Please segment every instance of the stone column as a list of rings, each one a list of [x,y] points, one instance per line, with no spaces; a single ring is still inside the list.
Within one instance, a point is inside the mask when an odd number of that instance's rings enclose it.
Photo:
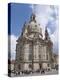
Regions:
[[[24,70],[28,70],[29,68],[29,62],[28,64],[29,60],[29,44],[25,43],[27,44],[24,44],[24,63],[25,61],[24,66]]]
[[[38,70],[39,68],[39,45],[38,44],[34,44],[34,71]]]

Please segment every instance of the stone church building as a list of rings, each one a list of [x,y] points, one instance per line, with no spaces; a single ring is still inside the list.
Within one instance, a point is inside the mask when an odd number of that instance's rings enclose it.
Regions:
[[[53,51],[52,53],[53,45],[53,44],[49,36],[47,29],[47,28],[46,26],[45,33],[45,38],[43,39],[42,29],[36,20],[36,15],[34,14],[32,14],[30,18],[29,22],[26,23],[26,21],[23,27],[22,32],[17,41],[16,48],[16,54],[15,69],[17,71],[22,71],[26,70],[30,71],[28,70],[35,71],[43,69],[49,69],[47,68],[51,69],[52,67],[52,63],[53,65],[52,60],[52,55]]]

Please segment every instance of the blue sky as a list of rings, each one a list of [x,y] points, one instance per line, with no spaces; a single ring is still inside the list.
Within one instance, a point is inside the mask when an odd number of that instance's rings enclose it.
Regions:
[[[24,22],[29,20],[29,16],[31,15],[32,11],[33,10],[29,7],[30,5],[29,4],[25,5],[27,4],[15,4],[17,3],[13,4],[12,2],[11,7],[11,34],[18,36],[21,32]]]
[[[16,51],[15,53],[16,47],[16,41],[20,35],[22,31],[23,26],[26,20],[26,22],[28,22],[33,11],[35,13],[36,17],[36,19],[40,25],[40,26],[42,29],[43,37],[44,35],[46,25],[51,39],[53,43],[53,52],[57,54],[58,54],[58,41],[59,27],[58,22],[59,18],[58,20],[59,15],[58,12],[59,10],[57,5],[38,5],[34,4],[36,5],[32,4],[23,4],[19,3],[21,4],[17,3],[12,3],[11,6],[11,17],[10,15],[11,19],[11,35],[8,36],[11,36],[11,55],[13,60],[15,57],[15,55]]]

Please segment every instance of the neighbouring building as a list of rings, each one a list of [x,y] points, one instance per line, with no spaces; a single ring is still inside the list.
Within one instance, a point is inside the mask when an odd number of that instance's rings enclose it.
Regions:
[[[52,60],[53,54],[52,56],[53,52],[53,44],[49,36],[47,29],[47,28],[46,26],[45,33],[45,38],[43,38],[42,29],[40,26],[41,25],[37,23],[36,19],[36,15],[34,14],[32,14],[30,18],[29,22],[26,23],[26,21],[23,27],[22,32],[17,41],[16,48],[16,54],[15,69],[17,71],[21,71],[28,70],[35,71],[43,69],[49,69],[47,68],[51,69],[53,64]]]

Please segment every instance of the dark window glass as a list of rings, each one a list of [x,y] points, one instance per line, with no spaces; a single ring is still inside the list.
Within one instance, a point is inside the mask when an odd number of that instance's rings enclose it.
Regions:
[[[49,63],[48,66],[49,68]]]
[[[47,61],[48,59],[48,54],[46,57]]]
[[[29,60],[32,60],[32,54],[29,54]]]
[[[32,64],[29,64],[29,68],[32,68]]]

